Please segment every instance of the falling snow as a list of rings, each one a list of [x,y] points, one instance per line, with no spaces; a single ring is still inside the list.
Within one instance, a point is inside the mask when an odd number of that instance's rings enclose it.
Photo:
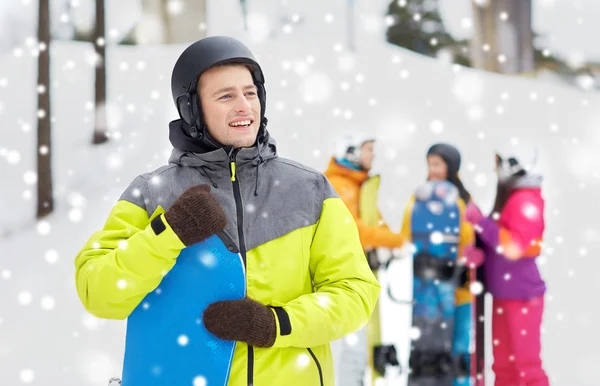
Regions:
[[[496,141],[528,131],[550,156],[545,169],[546,223],[544,254],[537,261],[550,289],[555,293],[545,314],[544,358],[559,364],[560,353],[550,350],[564,343],[554,327],[560,323],[569,328],[572,342],[583,341],[590,331],[571,324],[580,305],[560,293],[569,289],[583,290],[594,282],[600,235],[594,222],[599,207],[593,203],[598,191],[596,118],[597,80],[583,74],[574,80],[584,93],[551,80],[493,76],[460,66],[445,66],[402,50],[381,45],[387,18],[368,14],[359,24],[357,54],[349,53],[345,32],[346,9],[333,5],[313,11],[311,5],[290,7],[282,3],[277,9],[287,13],[284,23],[262,6],[251,7],[246,37],[266,63],[270,126],[282,154],[322,171],[331,153],[326,145],[340,128],[354,127],[376,131],[385,126],[394,133],[381,142],[376,162],[383,180],[380,196],[384,216],[391,228],[399,228],[405,203],[417,181],[424,179],[424,165],[408,160],[421,159],[428,146],[437,138],[455,143],[474,168],[461,168],[461,178],[482,209],[492,207],[495,184],[491,154]],[[113,353],[121,347],[112,327],[119,324],[86,314],[76,299],[71,273],[73,259],[92,231],[101,226],[106,214],[133,176],[165,163],[170,153],[166,124],[172,117],[169,83],[170,68],[177,49],[127,47],[131,55],[114,45],[109,63],[109,102],[97,108],[91,100],[93,68],[98,61],[93,51],[67,46],[72,43],[61,39],[52,43],[55,68],[51,85],[38,85],[33,68],[40,47],[32,30],[18,39],[18,45],[6,49],[7,58],[0,66],[0,126],[11,131],[0,147],[0,167],[9,180],[0,197],[0,245],[6,258],[0,262],[0,284],[16,308],[2,315],[2,327],[14,325],[15,319],[35,331],[24,316],[27,311],[46,321],[59,311],[74,321],[59,338],[72,353],[61,364],[48,360],[48,352],[26,359],[16,356],[9,359],[14,379],[24,384],[43,383],[42,374],[67,370],[73,384],[103,384],[118,371],[119,357]],[[56,215],[34,221],[38,177],[35,166],[35,154],[52,155],[55,181]],[[38,119],[49,115],[32,104],[17,104],[13,101],[33,100],[37,92],[53,94],[52,114],[60,124],[51,148],[44,145],[38,148],[34,140]],[[390,305],[388,316],[400,342],[421,334],[406,327],[406,305]],[[88,146],[95,114],[105,114],[112,142],[97,148]],[[592,57],[579,46],[565,54],[553,46],[542,50],[545,57],[561,54],[575,67]],[[242,24],[236,12],[228,13],[226,22],[202,24],[197,29],[217,28],[217,33],[238,33]],[[588,2],[581,3],[577,12],[560,19],[579,29],[591,24],[585,14]],[[134,33],[149,42],[160,34],[159,21],[148,19]],[[594,349],[564,342],[576,362],[595,353]],[[537,0],[535,12],[560,12],[562,5],[555,0]],[[278,217],[264,206],[245,203],[246,213],[258,212],[266,221]],[[110,45],[130,27],[108,25],[105,45]],[[473,19],[461,13],[455,21],[465,32],[473,30]],[[588,385],[596,375],[584,368],[572,379]],[[169,11],[178,14],[185,12],[186,2],[169,2]],[[93,347],[110,347],[111,353],[85,351],[79,339]],[[61,10],[55,14],[57,23],[67,24],[74,17]],[[569,370],[558,367],[549,372],[568,380]],[[530,219],[542,214],[525,206],[522,213]],[[320,37],[307,43],[303,40],[308,28]],[[308,355],[298,356],[298,367],[312,363]],[[500,13],[497,20],[510,22],[513,14]],[[207,386],[201,374],[193,382],[193,386]],[[319,296],[321,306],[330,307],[330,297]],[[383,122],[390,111],[398,112],[388,124]],[[471,283],[471,293],[480,293],[479,283]],[[127,289],[127,281],[119,280],[116,288]],[[159,178],[148,181],[150,189],[161,182]],[[598,321],[600,316],[590,312],[589,320]],[[31,9],[32,1],[16,2]],[[22,343],[17,333],[10,344]],[[275,181],[271,189],[287,188]],[[478,5],[486,5],[490,0],[475,0]],[[565,149],[565,156],[556,156],[558,149]],[[141,197],[141,190],[132,191],[133,197]],[[400,7],[411,3],[399,0]],[[401,275],[398,282],[409,282]],[[344,339],[354,341],[352,333]],[[96,241],[91,248],[101,249]],[[125,240],[118,248],[128,247]]]

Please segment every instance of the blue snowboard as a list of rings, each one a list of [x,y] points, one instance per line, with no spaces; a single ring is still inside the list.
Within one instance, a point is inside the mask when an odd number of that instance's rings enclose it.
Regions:
[[[175,265],[165,276],[158,287],[147,295],[128,318],[123,368],[122,386],[227,386],[235,346],[235,342],[222,340],[214,336],[204,328],[201,317],[207,306],[215,301],[242,299],[246,294],[246,283],[244,262],[232,243],[222,233],[182,250]]]
[[[411,343],[411,350],[409,386],[456,386],[469,385],[469,376],[457,378],[452,375],[456,365],[456,358],[460,353],[469,362],[469,351],[471,320],[469,303],[456,308],[456,297],[455,293],[459,279],[459,272],[456,268],[460,226],[460,211],[457,203],[459,196],[456,187],[448,181],[426,182],[417,190],[411,216],[411,228],[412,242],[415,248],[414,255],[413,307],[412,326],[420,333]],[[446,363],[447,375],[431,375],[432,369],[442,362]],[[439,354],[445,355],[443,360]]]

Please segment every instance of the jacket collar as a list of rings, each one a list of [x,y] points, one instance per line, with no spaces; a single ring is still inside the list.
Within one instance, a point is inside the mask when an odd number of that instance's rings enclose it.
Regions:
[[[353,181],[358,185],[360,185],[366,181],[369,177],[368,172],[363,170],[355,170],[347,167],[343,165],[336,161],[336,159],[332,157],[330,160],[327,170],[325,174],[330,177],[337,176],[345,178]]]

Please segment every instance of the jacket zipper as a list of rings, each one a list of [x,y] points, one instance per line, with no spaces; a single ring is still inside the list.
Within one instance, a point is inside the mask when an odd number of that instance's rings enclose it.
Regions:
[[[235,161],[237,150],[233,150],[230,156],[230,163],[231,179],[233,187],[233,191],[236,208],[237,220],[237,227],[238,233],[240,254],[241,254],[245,267],[247,266],[246,259],[246,252],[245,239],[243,229],[243,207],[239,183],[236,177],[236,165]],[[253,386],[254,355],[253,347],[248,344],[248,358],[247,381],[248,386]]]
[[[317,357],[316,356],[313,351],[309,348],[307,348],[308,351],[315,363],[317,367],[319,375],[320,383],[321,386],[324,386],[324,382],[323,378],[322,369]]]

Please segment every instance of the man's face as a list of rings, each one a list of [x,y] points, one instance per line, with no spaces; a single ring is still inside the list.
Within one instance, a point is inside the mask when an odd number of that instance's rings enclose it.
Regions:
[[[434,154],[427,156],[428,172],[428,180],[437,181],[446,180],[448,176],[448,169],[446,163],[441,156]]]
[[[375,157],[374,152],[374,142],[370,141],[372,142],[367,142],[363,144],[361,148],[360,161],[359,161],[361,168],[367,171],[371,170],[374,158]]]
[[[212,68],[204,72],[200,77],[198,84],[198,93],[200,97],[204,120],[207,126],[209,134],[222,145],[238,148],[245,147],[251,147],[255,142],[260,125],[261,106],[253,80],[249,69],[242,65],[227,65]]]

